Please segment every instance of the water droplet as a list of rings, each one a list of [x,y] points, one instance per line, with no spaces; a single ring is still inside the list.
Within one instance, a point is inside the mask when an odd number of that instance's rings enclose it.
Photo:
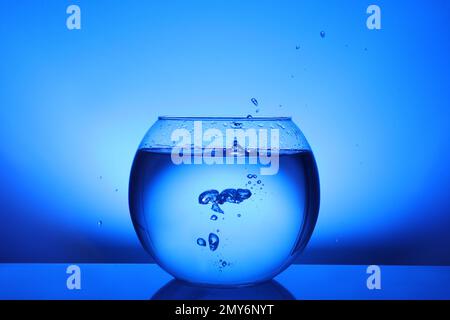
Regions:
[[[249,179],[250,179],[254,176],[252,174],[248,174],[247,177]]]
[[[325,31],[321,31],[320,34],[321,37],[324,38],[326,34],[325,35]]]
[[[248,181],[249,186],[252,182],[250,181]]]
[[[237,217],[241,217],[241,214],[237,214]]]
[[[216,221],[218,219],[217,215],[212,215],[210,218],[210,220]]]
[[[255,106],[258,106],[258,102],[256,98],[252,98],[251,101]]]
[[[219,243],[219,238],[216,234],[212,233],[210,233],[208,238],[209,246],[209,247],[211,251],[215,251],[218,247]]]
[[[258,180],[257,183],[260,184],[263,182],[260,180]]]
[[[116,192],[120,191],[116,188],[115,191]]]
[[[246,115],[248,116],[245,118],[249,119],[254,118],[250,115]]]
[[[222,267],[223,267],[227,266],[227,262],[225,261],[222,262]]]
[[[97,223],[98,226],[102,226],[103,223],[102,220],[99,220]]]
[[[202,238],[198,238],[197,240],[197,244],[200,246],[206,246],[206,241]]]
[[[296,50],[298,50],[300,49],[300,45],[296,45],[295,49],[296,47]]]
[[[257,113],[259,113],[259,108],[254,111]]]

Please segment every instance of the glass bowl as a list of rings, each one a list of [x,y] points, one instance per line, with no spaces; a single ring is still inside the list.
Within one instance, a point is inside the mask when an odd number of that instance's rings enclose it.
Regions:
[[[306,246],[312,234],[318,215],[320,194],[317,166],[309,144],[300,130],[289,117],[232,118],[218,117],[159,117],[144,137],[135,156],[131,172],[129,190],[129,206],[134,227],[143,246],[158,264],[177,279],[200,285],[221,286],[235,286],[255,284],[271,279],[290,265]]]

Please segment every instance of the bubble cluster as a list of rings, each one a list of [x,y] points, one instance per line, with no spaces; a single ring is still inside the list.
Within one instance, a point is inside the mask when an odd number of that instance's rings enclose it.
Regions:
[[[248,199],[252,196],[251,190],[238,188],[238,189],[231,188],[227,188],[220,192],[214,189],[207,190],[203,192],[199,195],[198,200],[199,204],[204,205],[211,204],[211,210],[218,213],[224,214],[224,212],[220,206],[225,203],[229,203],[238,204]],[[208,242],[203,238],[197,238],[197,245],[204,247],[209,246],[210,251],[215,251],[218,249],[220,241],[218,235],[212,232],[208,236]],[[220,269],[230,264],[226,262],[221,260],[219,262],[219,269]],[[215,214],[210,215],[210,220],[214,221],[218,220],[218,216]],[[253,179],[258,177],[253,174],[249,174],[246,178]],[[215,231],[219,234],[219,228]],[[240,212],[237,217],[241,217]]]
[[[247,174],[247,178],[249,179],[246,184],[246,186],[250,188],[250,190],[254,190],[251,192],[254,192],[254,196],[258,197],[258,196],[262,197],[263,195],[264,194],[262,193],[267,194],[267,192],[260,193],[262,192],[255,192],[255,190],[263,191],[264,184],[262,180],[257,178],[259,177],[255,174]],[[262,200],[262,198],[259,199]]]
[[[224,211],[218,206],[227,202],[232,203],[238,204],[251,197],[252,194],[250,190],[246,189],[238,189],[228,188],[219,193],[217,190],[209,190],[205,191],[200,194],[198,199],[199,203],[204,205],[212,203],[211,209],[216,212],[222,213],[223,215]]]

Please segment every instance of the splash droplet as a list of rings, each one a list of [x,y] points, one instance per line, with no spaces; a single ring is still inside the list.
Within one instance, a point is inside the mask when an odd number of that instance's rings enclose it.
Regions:
[[[259,104],[256,98],[252,98],[251,101],[255,106],[259,106],[257,105]]]
[[[218,219],[217,215],[212,215],[210,218],[210,220],[216,221]]]
[[[246,119],[247,118],[248,119],[252,119],[253,117],[251,115],[247,115]]]

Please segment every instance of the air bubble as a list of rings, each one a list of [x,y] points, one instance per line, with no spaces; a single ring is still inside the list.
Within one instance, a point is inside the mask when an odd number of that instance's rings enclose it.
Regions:
[[[206,246],[206,241],[202,238],[198,238],[197,240],[197,244],[200,246]]]
[[[212,233],[210,233],[208,238],[209,246],[210,250],[213,251],[217,250],[219,243],[219,238],[216,234]]]
[[[212,210],[216,212],[221,213],[223,214],[224,212],[219,206],[217,203],[213,203],[212,207],[211,208]]]
[[[202,193],[201,193],[198,200],[200,204],[207,204],[211,202],[215,202],[217,197],[219,194],[220,193],[216,190],[208,190]]]

